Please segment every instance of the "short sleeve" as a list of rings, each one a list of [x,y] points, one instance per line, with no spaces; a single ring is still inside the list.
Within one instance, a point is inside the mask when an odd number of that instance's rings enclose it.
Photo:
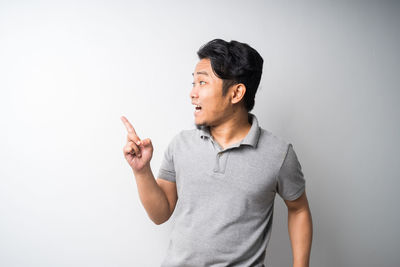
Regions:
[[[174,153],[174,145],[176,137],[176,135],[169,144],[164,153],[160,168],[158,174],[157,178],[159,178],[173,182],[176,182],[176,176],[173,157]]]
[[[301,196],[305,189],[305,181],[303,173],[301,169],[301,166],[291,143],[290,145],[289,143],[287,152],[284,160],[279,172],[277,179],[277,193],[285,200],[294,200]]]

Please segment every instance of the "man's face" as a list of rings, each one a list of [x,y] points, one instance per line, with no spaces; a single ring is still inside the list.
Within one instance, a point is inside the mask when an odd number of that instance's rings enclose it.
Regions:
[[[215,75],[212,69],[210,59],[202,59],[197,64],[193,76],[193,86],[190,95],[191,100],[195,108],[194,117],[195,115],[195,124],[198,126],[202,125],[209,126],[214,126],[223,122],[229,114],[230,108],[231,107],[229,93],[222,97],[222,85],[223,81]],[[197,109],[195,105],[200,105],[201,109]]]

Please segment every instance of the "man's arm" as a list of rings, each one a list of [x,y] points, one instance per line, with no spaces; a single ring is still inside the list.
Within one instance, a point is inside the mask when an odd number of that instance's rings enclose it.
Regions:
[[[177,194],[176,187],[175,183],[167,181],[160,179],[155,180],[152,172],[150,167],[146,167],[143,171],[139,172],[134,172],[138,189],[140,199],[144,207],[150,218],[154,223],[158,225],[163,223],[167,221],[173,213],[177,200]]]
[[[160,180],[156,182],[150,166],[150,162],[153,152],[153,148],[151,140],[148,138],[141,141],[134,128],[126,117],[122,116],[121,119],[125,125],[127,130],[127,143],[123,149],[124,156],[131,167],[135,176],[139,194],[142,203],[151,220],[157,224],[161,224],[169,219],[175,207],[177,199],[177,193],[175,183]]]
[[[291,242],[293,257],[293,267],[308,267],[311,249],[312,237],[313,230],[312,227],[312,219],[305,191],[299,198],[293,201],[284,200],[288,209],[288,227],[289,235]]]

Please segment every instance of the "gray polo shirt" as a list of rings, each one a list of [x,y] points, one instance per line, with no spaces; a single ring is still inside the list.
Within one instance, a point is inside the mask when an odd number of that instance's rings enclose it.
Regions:
[[[157,177],[177,183],[178,200],[173,214],[175,221],[166,255],[162,263],[162,267],[207,266],[263,266],[267,245],[270,238],[273,215],[274,198],[277,192],[284,200],[295,200],[305,191],[305,182],[300,164],[291,144],[260,127],[255,114],[249,113],[249,122],[253,125],[244,139],[224,149],[213,139],[208,128],[202,127],[190,130],[184,130],[175,135],[167,148]]]

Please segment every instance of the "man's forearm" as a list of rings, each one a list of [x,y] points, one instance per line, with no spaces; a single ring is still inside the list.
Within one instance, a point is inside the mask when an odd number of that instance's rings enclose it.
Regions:
[[[160,224],[168,220],[170,216],[170,212],[169,203],[167,198],[163,190],[159,186],[155,180],[154,176],[149,165],[149,167],[140,172],[134,172],[135,177],[138,189],[140,199],[147,213],[152,221],[157,224]]]
[[[312,237],[312,220],[309,208],[301,210],[289,210],[288,215],[288,229],[292,247],[293,259],[293,267],[308,267],[311,249]]]

